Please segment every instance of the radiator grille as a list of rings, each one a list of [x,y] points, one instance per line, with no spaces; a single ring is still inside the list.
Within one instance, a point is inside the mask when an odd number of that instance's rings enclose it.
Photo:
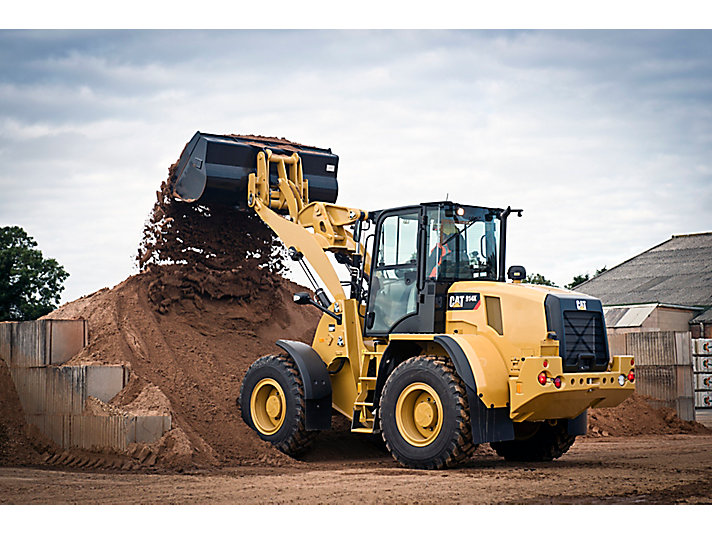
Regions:
[[[606,369],[608,362],[607,343],[603,317],[600,312],[567,310],[563,312],[564,324],[563,362],[565,371],[598,371]]]

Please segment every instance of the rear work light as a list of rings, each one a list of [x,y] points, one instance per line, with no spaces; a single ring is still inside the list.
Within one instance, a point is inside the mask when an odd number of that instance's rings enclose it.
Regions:
[[[626,380],[626,376],[622,374],[620,376],[619,374],[618,381],[619,385],[621,386],[625,385]]]
[[[538,380],[541,385],[545,385],[547,381],[547,377],[545,373],[543,372],[541,372],[538,376]]]
[[[632,382],[630,383],[634,382],[635,378],[634,370],[631,370],[627,376],[628,381]]]

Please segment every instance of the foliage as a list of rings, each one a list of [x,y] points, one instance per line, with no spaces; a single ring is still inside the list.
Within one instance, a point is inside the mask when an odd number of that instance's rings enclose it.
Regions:
[[[525,283],[541,285],[554,287],[558,287],[552,282],[539,273],[529,274],[524,281]]]
[[[570,283],[565,285],[565,288],[572,289],[586,281],[592,278],[587,273],[580,275],[576,275]],[[605,265],[601,268],[596,270],[594,277],[608,270]]]
[[[55,309],[64,288],[62,284],[69,275],[55,259],[43,258],[42,252],[36,248],[38,244],[21,228],[16,226],[0,227],[0,321],[34,320]]]

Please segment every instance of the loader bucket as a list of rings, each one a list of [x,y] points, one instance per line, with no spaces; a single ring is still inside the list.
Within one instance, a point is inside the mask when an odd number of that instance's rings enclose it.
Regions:
[[[338,168],[338,156],[332,153],[330,149],[323,149],[296,144],[280,139],[251,136],[216,135],[197,132],[185,147],[178,163],[176,180],[173,185],[173,194],[183,201],[205,204],[217,203],[231,205],[241,209],[247,209],[247,197],[248,175],[256,171],[257,154],[268,147],[273,153],[289,155],[297,151],[301,159],[304,179],[308,181],[308,192],[310,201],[336,202],[338,187],[336,176]],[[270,168],[270,186],[277,187],[277,172],[275,168]]]

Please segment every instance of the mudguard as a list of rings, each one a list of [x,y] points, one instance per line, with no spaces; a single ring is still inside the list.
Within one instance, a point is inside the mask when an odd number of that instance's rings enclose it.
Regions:
[[[477,384],[473,372],[472,365],[461,345],[453,336],[439,335],[432,339],[445,350],[453,362],[457,373],[465,384],[470,408],[470,417],[474,444],[482,443],[513,440],[515,436],[513,423],[509,416],[509,407],[494,407],[494,403],[487,407],[478,391]]]
[[[305,426],[307,430],[327,430],[331,428],[332,401],[332,389],[327,367],[312,347],[302,342],[285,340],[277,340],[276,345],[283,349],[295,362],[303,383],[306,403]]]

